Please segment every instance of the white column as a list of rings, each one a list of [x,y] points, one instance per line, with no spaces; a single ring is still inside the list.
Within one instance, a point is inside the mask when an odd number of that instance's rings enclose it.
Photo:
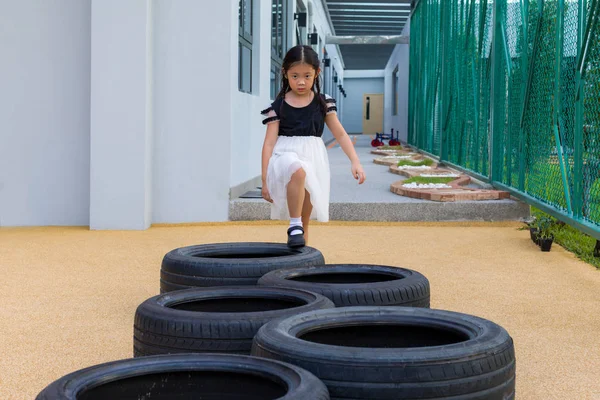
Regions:
[[[151,222],[151,191],[152,117],[152,29],[151,0],[92,0],[91,65],[91,117],[90,208],[90,229],[147,229]]]
[[[232,109],[232,92],[237,89],[237,65],[232,59],[238,51],[237,34],[237,14],[238,0],[162,0],[154,3],[155,26],[154,77],[154,118],[155,135],[154,142],[153,223],[169,223],[215,221],[226,221],[228,217],[231,159],[231,142],[232,120],[247,110]],[[260,161],[258,157],[253,160],[257,165]],[[257,110],[254,116],[260,116]],[[248,141],[248,135],[242,139]]]

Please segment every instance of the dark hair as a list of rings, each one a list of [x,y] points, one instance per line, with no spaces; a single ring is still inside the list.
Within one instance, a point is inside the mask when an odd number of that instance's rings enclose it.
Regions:
[[[317,53],[309,45],[297,45],[288,50],[283,60],[282,67],[283,71],[281,79],[281,89],[276,98],[283,98],[290,89],[290,85],[286,76],[286,72],[291,68],[297,64],[302,63],[310,65],[315,69],[315,73],[320,67],[320,61]],[[321,110],[324,116],[325,115],[327,106],[325,101],[321,95],[321,89],[320,76],[316,76],[312,89],[319,100]]]

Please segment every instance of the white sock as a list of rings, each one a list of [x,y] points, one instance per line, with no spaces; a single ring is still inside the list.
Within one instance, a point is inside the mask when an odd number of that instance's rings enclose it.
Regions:
[[[291,218],[290,221],[290,226],[288,227],[297,226],[303,226],[302,222],[301,217],[299,218]],[[302,234],[302,231],[296,229],[291,232],[291,235]]]

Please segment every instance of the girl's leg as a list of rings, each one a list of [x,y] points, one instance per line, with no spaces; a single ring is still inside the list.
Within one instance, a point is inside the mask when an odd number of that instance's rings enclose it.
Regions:
[[[301,247],[305,245],[305,240],[303,234],[303,228],[299,228],[302,224],[301,218],[302,214],[302,210],[305,198],[305,186],[304,188],[306,173],[301,167],[293,174],[287,187],[287,200],[290,217],[290,225],[288,229],[288,247]]]
[[[303,207],[302,208],[302,220],[304,231],[305,244],[308,244],[308,227],[311,213],[313,208],[312,204],[310,200],[310,195],[308,191],[305,192]]]
[[[287,186],[287,200],[289,213],[291,218],[299,218],[301,217],[305,194],[305,186],[304,188],[306,174],[304,170],[300,168],[293,174],[290,181]]]

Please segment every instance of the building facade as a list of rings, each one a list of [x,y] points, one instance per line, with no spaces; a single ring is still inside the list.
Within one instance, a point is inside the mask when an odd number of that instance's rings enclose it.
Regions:
[[[0,1],[0,46],[3,50],[0,65],[0,226],[81,225],[96,229],[145,229],[154,223],[227,221],[229,200],[260,184],[261,150],[265,131],[259,112],[270,104],[279,88],[281,61],[287,49],[297,43],[310,44],[329,65],[323,68],[323,91],[337,99],[342,123],[344,116],[344,64],[338,46],[324,43],[332,32],[324,0],[32,0]],[[324,140],[329,140],[332,134],[325,132]]]

